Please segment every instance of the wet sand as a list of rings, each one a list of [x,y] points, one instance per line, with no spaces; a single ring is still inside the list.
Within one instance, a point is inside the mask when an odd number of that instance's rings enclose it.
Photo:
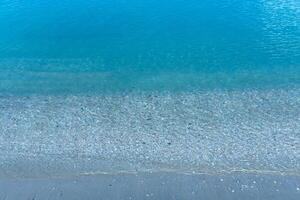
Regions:
[[[46,179],[0,180],[0,200],[19,200],[28,199],[32,200],[61,199],[71,200],[107,199],[114,200],[137,199],[187,199],[191,200],[195,199],[216,200],[236,200],[241,199],[248,200],[298,200],[300,196],[300,177],[290,176],[236,173],[232,174],[206,175],[189,175],[173,173],[140,173],[136,174],[126,174],[104,175],[73,177],[66,178]]]

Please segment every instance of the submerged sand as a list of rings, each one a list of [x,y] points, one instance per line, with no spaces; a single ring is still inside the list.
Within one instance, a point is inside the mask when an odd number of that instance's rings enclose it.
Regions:
[[[62,95],[56,96],[37,95],[25,96],[0,96],[0,177],[4,178],[19,177],[50,177],[73,176],[85,174],[104,174],[171,171],[189,173],[223,174],[238,171],[268,174],[300,174],[300,90],[296,88],[285,89],[218,91],[202,91],[173,93],[163,92],[125,93],[83,96]]]

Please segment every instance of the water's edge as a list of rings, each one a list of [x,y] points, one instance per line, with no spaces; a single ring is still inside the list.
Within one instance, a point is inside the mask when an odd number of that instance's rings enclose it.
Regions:
[[[198,199],[217,200],[215,199],[232,200],[238,199],[255,200],[261,199],[268,200],[279,200],[283,199],[298,200],[300,193],[300,177],[288,176],[240,173],[217,175],[209,175],[205,174],[197,175],[189,175],[174,173],[161,173],[116,174],[114,175],[103,175],[83,176],[55,179],[42,179],[6,180],[0,179],[0,198],[7,200],[11,199],[16,200],[27,198],[34,199],[70,199],[74,200],[81,199],[133,199],[189,199],[191,200]]]

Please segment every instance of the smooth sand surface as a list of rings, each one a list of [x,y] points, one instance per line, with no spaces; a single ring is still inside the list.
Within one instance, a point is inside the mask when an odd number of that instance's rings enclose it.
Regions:
[[[161,200],[173,199],[180,200],[184,199],[193,200],[193,199],[218,200],[299,200],[300,194],[300,177],[276,175],[250,174],[241,173],[217,175],[188,175],[172,173],[140,173],[138,174],[126,174],[104,175],[76,177],[72,177],[61,179],[42,179],[36,180],[32,179],[22,180],[0,180],[0,200],[22,200],[26,199],[35,200],[61,199],[72,200],[106,199],[110,200],[141,199],[163,199]]]

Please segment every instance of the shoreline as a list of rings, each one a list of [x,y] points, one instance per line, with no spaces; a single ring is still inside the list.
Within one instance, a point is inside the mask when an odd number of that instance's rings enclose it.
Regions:
[[[7,200],[13,199],[15,200],[27,198],[34,199],[99,199],[146,199],[196,199],[203,198],[209,200],[214,200],[221,199],[225,200],[244,199],[253,199],[276,200],[282,199],[297,200],[300,194],[300,177],[287,176],[261,175],[246,174],[240,173],[214,176],[210,175],[188,175],[172,173],[141,173],[133,175],[126,174],[110,175],[104,175],[77,177],[73,177],[61,179],[20,180],[0,180],[0,198]]]

